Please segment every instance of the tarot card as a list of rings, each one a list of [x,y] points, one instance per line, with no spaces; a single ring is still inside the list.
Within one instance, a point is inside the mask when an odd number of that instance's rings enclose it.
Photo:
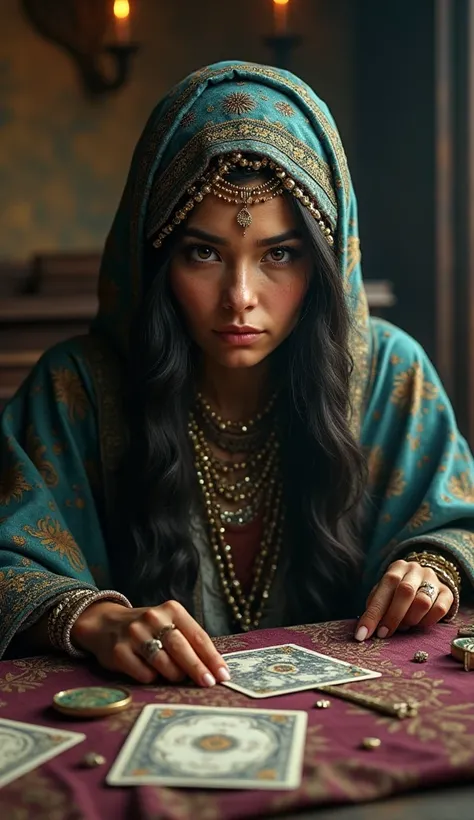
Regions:
[[[254,698],[264,698],[306,690],[329,684],[333,685],[380,677],[380,673],[372,671],[291,643],[252,650],[246,650],[223,654],[231,675],[231,680],[222,684],[228,687]]]
[[[86,736],[81,733],[66,731],[60,729],[31,724],[0,718],[0,788],[52,758],[84,740]]]
[[[107,784],[116,786],[147,784],[196,788],[243,789],[295,789],[300,785],[306,732],[307,714],[302,711],[171,705],[164,703],[145,706],[110,771],[107,777]]]

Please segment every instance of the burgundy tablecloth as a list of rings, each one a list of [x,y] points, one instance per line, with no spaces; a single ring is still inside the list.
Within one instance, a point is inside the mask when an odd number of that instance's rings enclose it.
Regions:
[[[52,656],[0,662],[0,716],[18,720],[85,732],[87,740],[0,790],[0,820],[125,820],[236,820],[240,818],[256,818],[316,805],[366,801],[409,790],[474,779],[474,673],[467,673],[450,655],[450,643],[460,624],[474,619],[474,612],[464,611],[454,624],[439,624],[428,632],[409,633],[386,640],[372,640],[360,645],[353,640],[353,622],[337,622],[271,630],[219,639],[217,643],[221,652],[293,642],[381,672],[382,678],[358,683],[352,688],[398,701],[414,697],[421,705],[418,716],[402,721],[385,717],[332,697],[330,709],[320,710],[313,708],[318,695],[310,691],[256,701],[221,686],[209,690],[185,686],[131,686],[134,701],[132,709],[97,721],[70,720],[56,713],[50,706],[54,693],[62,689],[118,680],[101,670]],[[306,709],[309,715],[303,782],[298,790],[287,792],[193,790],[147,787],[107,787],[103,779],[144,703],[155,702],[270,708]],[[80,762],[88,750],[104,754],[108,764],[95,769],[85,769]],[[363,736],[378,736],[383,742],[377,750],[365,751],[359,748]],[[429,652],[429,661],[422,665],[413,662],[413,653],[420,648]]]

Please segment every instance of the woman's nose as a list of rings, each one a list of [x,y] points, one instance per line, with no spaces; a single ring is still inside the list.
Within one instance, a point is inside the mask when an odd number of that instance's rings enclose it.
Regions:
[[[249,267],[242,265],[230,272],[224,288],[223,297],[223,304],[227,309],[231,308],[238,313],[252,308],[256,306],[258,302],[256,286],[256,279],[255,275]]]

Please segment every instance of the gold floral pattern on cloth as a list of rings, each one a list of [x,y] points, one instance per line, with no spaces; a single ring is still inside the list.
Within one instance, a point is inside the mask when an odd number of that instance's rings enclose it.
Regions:
[[[80,549],[71,533],[67,530],[62,529],[59,521],[53,519],[49,516],[47,516],[37,521],[36,529],[28,525],[24,525],[23,530],[33,537],[40,539],[42,546],[53,552],[57,552],[68,561],[76,571],[82,571],[85,567],[85,561]]]
[[[223,98],[222,105],[223,111],[227,114],[241,115],[249,112],[253,110],[257,107],[257,104],[251,95],[246,92],[233,92]]]
[[[77,807],[71,804],[71,793],[69,787],[63,784],[59,786],[57,777],[50,777],[40,770],[36,769],[11,782],[3,790],[10,796],[17,796],[16,807],[8,807],[8,813],[3,820],[28,820],[34,816],[34,820],[69,820],[84,817]]]
[[[41,687],[50,675],[55,673],[72,672],[75,670],[75,666],[62,659],[57,659],[51,656],[39,656],[37,657],[12,661],[13,666],[18,669],[18,673],[8,672],[2,677],[0,677],[0,691],[4,693],[24,693]]]
[[[196,118],[196,114],[192,111],[188,111],[182,118],[180,123],[182,127],[186,128],[193,124]]]
[[[0,505],[4,506],[8,506],[12,501],[19,502],[23,500],[23,494],[32,490],[32,486],[26,479],[23,473],[21,461],[11,461],[11,454],[8,454],[8,460],[0,479]]]
[[[390,475],[388,486],[385,494],[387,498],[397,497],[402,496],[407,486],[407,482],[404,478],[405,474],[403,469],[395,469]]]
[[[371,764],[352,759],[329,762],[316,757],[310,765],[305,755],[305,771],[313,770],[313,775],[304,779],[299,789],[295,792],[277,795],[270,800],[269,809],[273,811],[281,811],[293,807],[297,801],[299,805],[321,804],[326,801],[330,802],[336,789],[339,796],[343,795],[347,802],[364,802],[389,795],[401,790],[408,790],[416,787],[420,778],[413,770],[396,768],[385,770],[378,767],[375,761]],[[300,800],[295,800],[296,795]]]
[[[407,525],[408,529],[412,531],[417,529],[421,527],[432,519],[431,507],[429,502],[425,501],[421,505],[420,507],[410,520]]]
[[[423,400],[432,401],[437,398],[439,391],[436,385],[424,379],[422,368],[419,362],[415,362],[406,370],[396,374],[394,379],[394,383],[390,399],[391,403],[397,406],[401,411],[405,411],[409,407],[411,416],[414,416],[418,414]]]
[[[222,808],[219,801],[219,797],[210,790],[203,794],[194,789],[190,790],[180,789],[148,787],[154,796],[156,804],[155,813],[147,813],[147,820],[161,820],[167,818],[174,820],[212,820],[223,820]]]
[[[66,406],[68,412],[69,420],[73,423],[78,419],[82,420],[85,418],[89,405],[87,397],[82,383],[78,374],[67,368],[64,367],[52,370],[53,385],[56,401]]]
[[[360,264],[361,260],[360,240],[358,236],[349,236],[348,238],[346,250],[347,257],[346,278],[346,283],[348,282],[354,269]]]
[[[234,651],[248,649],[248,642],[246,641],[244,636],[236,636],[231,635],[227,636],[222,636],[211,639],[220,653],[224,653],[228,651]]]
[[[368,450],[366,455],[366,459],[368,474],[368,483],[370,488],[375,488],[380,484],[385,468],[385,464],[382,447],[377,445]]]
[[[42,443],[40,437],[34,433],[34,429],[33,425],[29,425],[26,435],[26,445],[25,450],[45,482],[46,486],[51,487],[56,487],[59,482],[58,474],[52,462],[45,458],[45,454],[47,450],[47,446]]]
[[[378,686],[374,686],[375,681],[366,681],[364,691],[379,696],[393,697],[394,701],[401,700],[405,701],[411,698],[419,703],[418,716],[401,721],[395,721],[382,717],[377,717],[377,724],[384,725],[389,733],[405,732],[412,737],[416,737],[428,746],[434,745],[443,752],[451,766],[460,766],[474,762],[474,712],[472,699],[465,703],[455,703],[443,702],[442,698],[449,698],[451,690],[443,687],[444,680],[432,679],[423,672],[415,672],[410,679],[404,678],[397,681],[381,679],[377,681]]]
[[[275,107],[284,117],[291,117],[295,115],[295,111],[291,105],[285,101],[278,101],[275,103]]]
[[[458,476],[454,476],[450,479],[448,487],[451,494],[455,497],[467,503],[474,503],[474,486],[472,482],[468,471],[464,471]]]

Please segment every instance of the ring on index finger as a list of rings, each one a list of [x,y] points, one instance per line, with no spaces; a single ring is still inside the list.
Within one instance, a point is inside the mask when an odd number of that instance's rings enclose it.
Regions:
[[[162,641],[158,638],[152,638],[142,643],[140,648],[140,652],[146,661],[150,662],[153,661],[157,654],[163,649],[163,645]]]
[[[421,592],[427,595],[431,599],[432,603],[434,603],[439,594],[439,589],[434,585],[429,582],[425,581],[425,582],[421,583],[417,591],[417,594]]]

